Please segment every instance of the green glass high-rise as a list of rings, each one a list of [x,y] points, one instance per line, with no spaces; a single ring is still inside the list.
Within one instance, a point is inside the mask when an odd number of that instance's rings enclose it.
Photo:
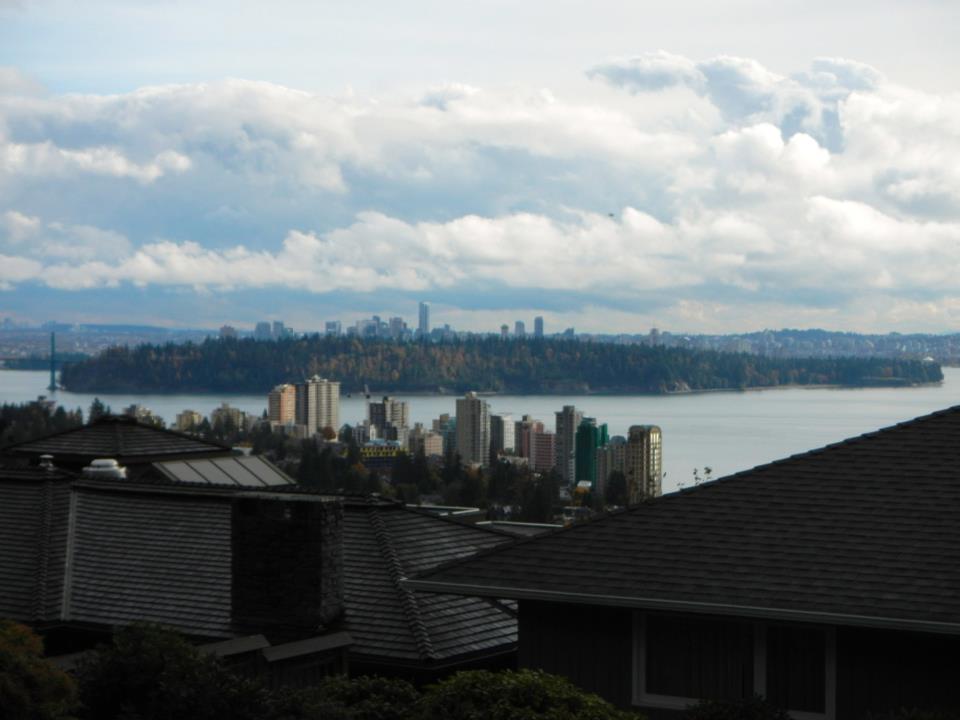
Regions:
[[[606,423],[597,427],[596,418],[584,418],[577,429],[575,444],[575,478],[577,483],[585,481],[590,482],[593,490],[597,488],[597,449],[609,441],[608,429]]]

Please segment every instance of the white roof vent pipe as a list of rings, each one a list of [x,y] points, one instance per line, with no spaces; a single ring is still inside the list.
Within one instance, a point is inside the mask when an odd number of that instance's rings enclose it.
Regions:
[[[84,477],[96,479],[126,479],[126,468],[120,466],[116,459],[94,459],[89,466],[85,467],[82,472]]]
[[[51,471],[55,469],[53,461],[53,455],[49,454],[42,454],[39,459],[39,467],[44,470]]]

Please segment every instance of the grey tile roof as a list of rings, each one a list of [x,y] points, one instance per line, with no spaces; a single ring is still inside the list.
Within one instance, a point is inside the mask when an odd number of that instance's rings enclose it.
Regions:
[[[350,654],[355,658],[423,665],[452,662],[474,655],[491,654],[513,650],[516,642],[516,619],[507,607],[485,599],[415,592],[401,586],[400,580],[408,574],[430,568],[450,559],[466,557],[475,552],[512,541],[508,536],[390,503],[353,501],[346,503],[344,517],[344,554],[345,626],[354,641]]]
[[[189,634],[210,637],[232,637],[231,620],[231,496],[193,496],[123,491],[122,487],[105,490],[76,483],[72,539],[68,547],[71,568],[68,578],[64,620],[110,626],[144,619],[167,624]]]
[[[107,416],[87,425],[5,447],[2,452],[9,455],[35,457],[45,454],[53,455],[55,464],[72,464],[85,463],[96,458],[115,458],[123,464],[130,464],[177,458],[194,457],[229,456],[233,453],[229,447],[180,433],[140,423],[134,419],[120,416]]]
[[[516,598],[537,597],[596,604],[669,607],[821,619],[852,624],[960,630],[960,407],[956,407],[672,494],[591,522],[491,551],[420,574],[409,587]]]

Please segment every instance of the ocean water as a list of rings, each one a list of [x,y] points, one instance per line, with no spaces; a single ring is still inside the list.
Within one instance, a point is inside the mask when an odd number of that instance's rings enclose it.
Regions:
[[[715,392],[680,395],[588,395],[554,396],[488,395],[493,413],[511,413],[515,420],[528,413],[553,428],[555,413],[564,405],[573,405],[609,428],[610,435],[624,435],[631,424],[657,424],[663,429],[664,492],[692,483],[693,469],[711,467],[715,478],[821,446],[960,403],[960,368],[945,368],[942,384],[913,388],[855,389],[795,388],[733,392]],[[172,424],[177,413],[190,408],[206,415],[223,401],[259,416],[266,408],[266,395],[238,394],[206,395],[174,394],[100,394],[100,398],[116,412],[133,403],[143,404]],[[46,372],[0,370],[0,402],[25,402],[45,393],[65,407],[87,410],[96,395],[61,391],[49,393],[45,390],[49,377]],[[396,395],[410,403],[411,422],[428,424],[442,413],[455,414],[455,396]],[[358,394],[341,398],[341,422],[353,424],[365,419],[365,399]]]

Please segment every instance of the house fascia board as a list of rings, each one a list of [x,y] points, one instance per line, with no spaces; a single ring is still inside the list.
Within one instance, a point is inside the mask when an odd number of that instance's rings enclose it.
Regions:
[[[493,585],[479,585],[411,579],[402,579],[401,584],[411,589],[427,592],[484,597],[537,600],[566,603],[672,611],[826,624],[830,625],[911,631],[938,634],[960,635],[960,623],[955,623],[875,616],[870,616],[790,609],[678,600],[595,594],[587,594],[529,588],[501,587]]]

